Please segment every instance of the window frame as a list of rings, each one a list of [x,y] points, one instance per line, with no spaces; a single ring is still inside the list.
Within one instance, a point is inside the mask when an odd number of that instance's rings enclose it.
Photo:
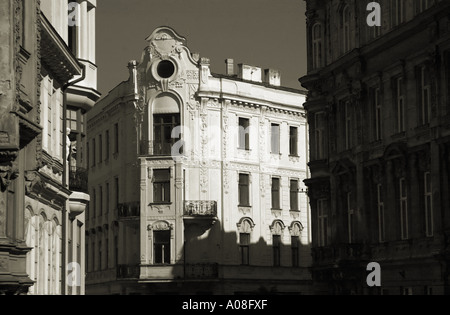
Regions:
[[[153,203],[164,204],[171,203],[171,168],[165,168],[163,169],[153,169],[153,179],[152,183],[153,191]],[[159,173],[167,173],[159,177],[155,174]],[[157,191],[160,191],[162,195],[158,195]],[[158,188],[159,187],[162,189],[158,190]]]
[[[246,173],[238,173],[238,205],[242,207],[249,207],[251,206],[250,193],[250,174]],[[246,176],[247,180],[246,183],[242,181],[241,182],[241,178],[245,178]],[[244,195],[247,200],[246,204],[243,199]],[[242,194],[243,190],[241,189],[244,189],[245,195]]]

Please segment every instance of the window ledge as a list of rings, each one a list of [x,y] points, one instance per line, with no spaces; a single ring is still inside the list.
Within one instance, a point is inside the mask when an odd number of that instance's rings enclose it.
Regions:
[[[282,212],[282,209],[271,209],[272,215],[273,215],[277,218],[281,216]]]
[[[250,206],[245,206],[239,205],[238,208],[239,212],[243,214],[243,215],[247,215],[251,214],[252,211],[252,207]]]
[[[172,205],[172,202],[154,202],[149,204],[150,206],[157,205]]]

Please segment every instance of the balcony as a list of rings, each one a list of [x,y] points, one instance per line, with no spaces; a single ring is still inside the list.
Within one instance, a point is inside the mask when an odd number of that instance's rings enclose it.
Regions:
[[[118,213],[119,219],[124,220],[128,220],[139,219],[140,215],[140,203],[138,202],[134,202],[132,203],[123,203],[118,205]]]
[[[117,279],[137,279],[139,278],[140,270],[140,266],[138,265],[118,265],[117,268]]]
[[[185,216],[196,217],[217,217],[217,202],[215,201],[185,201],[184,210],[184,214]]]
[[[184,206],[184,216],[185,224],[194,223],[205,228],[208,228],[216,222],[217,218],[217,201],[210,201],[199,200],[195,201],[185,201]]]
[[[80,192],[88,194],[88,172],[86,169],[74,167],[71,167],[69,173],[69,189],[72,191],[76,192]]]
[[[168,142],[152,141],[144,140],[140,142],[140,150],[139,154],[142,156],[171,156],[172,154],[172,148],[176,141],[172,142]]]

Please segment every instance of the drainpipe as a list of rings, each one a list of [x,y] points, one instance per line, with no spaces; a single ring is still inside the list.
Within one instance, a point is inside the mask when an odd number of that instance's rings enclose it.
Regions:
[[[83,81],[86,77],[86,68],[84,64],[80,64],[82,69],[82,73],[81,77],[71,82],[66,83],[62,88],[63,96],[63,129],[64,133],[63,140],[63,172],[62,179],[64,188],[68,188],[67,180],[68,176],[67,163],[67,158],[68,152],[66,152],[67,146],[67,136],[66,132],[67,128],[67,117],[66,113],[67,109],[67,95],[66,91],[69,87],[74,85],[79,82]],[[62,246],[62,254],[61,265],[64,272],[61,277],[62,295],[67,295],[66,282],[66,272],[67,274],[66,265],[66,243],[67,239],[66,230],[67,221],[66,217],[67,211],[67,201],[63,207],[62,224],[63,241]]]

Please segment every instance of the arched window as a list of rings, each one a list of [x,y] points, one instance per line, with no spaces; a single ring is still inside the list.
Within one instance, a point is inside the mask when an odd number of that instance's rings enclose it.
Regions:
[[[181,124],[180,117],[180,102],[176,96],[170,93],[162,93],[156,97],[152,104],[153,124],[153,144],[150,148],[150,155],[171,155],[173,145],[181,139],[180,130],[181,132],[180,125]]]
[[[163,221],[158,221],[152,225],[151,229],[153,230],[153,250],[154,256],[153,260],[154,264],[171,264],[171,242],[173,226],[168,223],[169,222]]]
[[[273,265],[276,266],[280,266],[281,264],[281,254],[282,236],[285,226],[282,221],[278,220],[273,222],[273,223],[270,227],[272,234],[273,257]]]
[[[294,221],[289,228],[291,236],[291,246],[292,266],[295,267],[299,267],[300,263],[300,243],[301,245],[300,239],[301,233],[303,229],[303,227],[301,223],[297,221]]]
[[[39,228],[38,253],[38,269],[39,269],[37,277],[37,293],[40,295],[47,294],[47,276],[48,270],[46,267],[48,264],[48,258],[47,254],[48,248],[48,237],[47,218],[43,212],[39,217]]]
[[[312,28],[312,51],[313,69],[321,68],[322,64],[322,27],[320,23],[316,23]]]
[[[52,287],[54,291],[53,294],[59,295],[61,293],[59,283],[60,283],[61,271],[61,226],[56,218],[52,222],[52,232],[51,236],[52,248],[51,252],[52,268]]]
[[[239,246],[241,258],[241,264],[244,265],[249,265],[250,263],[249,258],[250,260],[250,253],[249,251],[250,247],[251,233],[255,225],[251,219],[249,218],[242,218],[238,224],[237,224],[239,235]]]
[[[351,19],[351,13],[350,9],[348,5],[346,5],[342,10],[341,20],[342,30],[342,36],[343,53],[347,53],[351,48],[351,28],[350,30],[351,23],[350,25]]]
[[[31,250],[27,253],[26,264],[26,269],[27,273],[32,281],[36,281],[36,268],[35,270],[36,265],[35,261],[36,257],[36,252],[35,248],[37,244],[36,243],[36,228],[35,217],[31,208],[27,208],[25,211],[25,238],[26,244]],[[34,294],[35,286],[31,286],[29,290],[29,294]]]

